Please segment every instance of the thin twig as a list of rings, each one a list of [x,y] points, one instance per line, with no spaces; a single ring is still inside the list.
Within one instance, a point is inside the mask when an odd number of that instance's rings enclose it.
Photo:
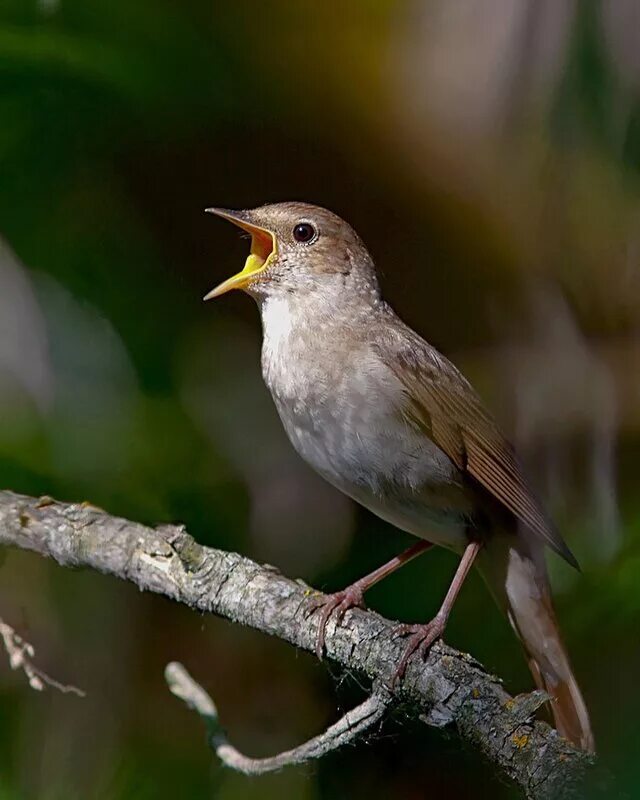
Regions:
[[[72,693],[84,698],[85,693],[77,687],[60,683],[34,664],[35,649],[33,645],[21,638],[12,627],[0,618],[0,636],[9,659],[9,665],[12,670],[22,670],[26,677],[31,688],[37,691],[43,691],[47,685],[63,693]]]
[[[220,722],[217,709],[211,697],[189,674],[182,664],[173,662],[166,666],[165,677],[171,692],[199,714],[205,723],[208,742],[211,748],[226,766],[248,775],[259,775],[279,770],[286,766],[303,763],[319,758],[357,739],[381,721],[391,700],[389,692],[383,687],[375,691],[362,703],[348,712],[321,734],[294,748],[271,757],[251,758],[241,753],[230,743]]]

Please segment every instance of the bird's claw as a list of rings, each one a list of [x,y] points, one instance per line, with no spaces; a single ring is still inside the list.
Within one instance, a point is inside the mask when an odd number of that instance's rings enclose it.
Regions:
[[[446,625],[446,621],[437,616],[427,624],[400,624],[393,631],[393,636],[410,637],[390,682],[390,688],[394,688],[397,681],[403,678],[410,659],[417,652],[419,659],[424,660],[429,650],[436,640],[442,637]]]
[[[348,610],[355,607],[366,608],[362,589],[355,584],[341,591],[328,595],[322,595],[318,597],[314,597],[309,600],[309,614],[322,608],[318,629],[316,644],[316,654],[318,658],[322,658],[325,644],[326,630],[329,620],[334,611],[336,612],[335,618],[336,624],[340,623]]]

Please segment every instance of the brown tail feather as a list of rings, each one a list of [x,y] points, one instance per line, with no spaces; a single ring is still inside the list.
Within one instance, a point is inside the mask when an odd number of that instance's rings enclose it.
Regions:
[[[495,536],[483,551],[479,567],[493,595],[506,612],[511,624],[526,650],[530,668],[537,686],[545,690],[551,697],[551,707],[558,732],[577,746],[592,753],[595,748],[594,739],[586,706],[574,676],[561,637],[552,604],[542,545],[535,541],[526,540],[523,535]]]

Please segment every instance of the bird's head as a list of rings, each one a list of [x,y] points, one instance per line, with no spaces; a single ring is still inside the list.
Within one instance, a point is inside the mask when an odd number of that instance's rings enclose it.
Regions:
[[[215,208],[206,210],[229,221],[251,234],[251,249],[242,271],[223,282],[205,296],[205,300],[213,299],[233,289],[242,289],[257,298],[282,293],[306,293],[331,289],[364,292],[377,294],[378,287],[372,260],[365,246],[350,225],[328,210],[301,202],[288,202],[267,205],[251,210],[238,211]]]

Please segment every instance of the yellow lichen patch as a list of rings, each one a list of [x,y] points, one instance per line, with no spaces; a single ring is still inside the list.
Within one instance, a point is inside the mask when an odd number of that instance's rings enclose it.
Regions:
[[[95,504],[88,500],[84,500],[79,504],[81,508],[86,509],[90,509],[98,511],[104,513],[104,509],[95,505]]]
[[[503,707],[507,710],[510,711],[514,708],[516,702],[512,699],[510,699],[505,702]]]
[[[516,748],[520,749],[524,748],[527,744],[529,740],[529,736],[526,734],[521,735],[513,734],[512,741]]]
[[[40,497],[36,504],[35,508],[42,508],[50,506],[55,504],[54,499],[49,496],[45,495]]]
[[[480,696],[480,692],[478,688],[474,687],[472,691],[472,695],[474,699],[478,699]]]

